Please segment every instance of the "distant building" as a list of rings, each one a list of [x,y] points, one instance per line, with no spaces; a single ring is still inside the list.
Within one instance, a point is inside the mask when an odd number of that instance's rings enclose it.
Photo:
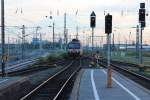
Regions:
[[[114,50],[118,49],[117,50],[119,49],[120,50],[136,50],[136,45],[130,44],[111,44],[111,48]],[[147,45],[143,44],[143,46],[142,46],[144,51],[150,51],[150,45]],[[104,44],[103,48],[104,46],[105,50],[107,48],[107,44]]]
[[[39,45],[40,41],[39,38],[32,38],[32,40],[31,44],[35,45]]]
[[[42,44],[45,45],[45,44],[49,44],[50,42],[46,40],[42,40]]]

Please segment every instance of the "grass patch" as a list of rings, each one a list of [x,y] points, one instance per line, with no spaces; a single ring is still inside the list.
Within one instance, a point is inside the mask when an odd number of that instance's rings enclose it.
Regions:
[[[45,62],[46,62],[46,58],[44,57],[39,57],[36,63],[37,64],[41,64]]]
[[[67,58],[67,54],[65,53],[55,53],[51,54],[47,55],[49,56],[43,57],[39,57],[35,65],[46,64],[47,63],[54,62],[60,59],[66,59]]]

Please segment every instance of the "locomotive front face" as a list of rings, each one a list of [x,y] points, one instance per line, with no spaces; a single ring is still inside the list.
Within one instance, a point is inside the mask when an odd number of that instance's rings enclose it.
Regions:
[[[72,42],[68,44],[68,52],[69,56],[74,56],[72,57],[76,56],[79,56],[80,54],[80,47],[81,49],[80,44],[79,42]]]
[[[76,49],[72,49],[68,50],[68,52],[69,56],[79,56],[80,55],[80,51]]]

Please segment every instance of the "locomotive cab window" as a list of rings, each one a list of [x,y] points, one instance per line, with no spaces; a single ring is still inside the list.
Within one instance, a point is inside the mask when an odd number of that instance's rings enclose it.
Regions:
[[[77,49],[80,49],[80,44],[78,43],[72,43],[68,44],[68,46],[69,49],[75,49],[73,48]]]

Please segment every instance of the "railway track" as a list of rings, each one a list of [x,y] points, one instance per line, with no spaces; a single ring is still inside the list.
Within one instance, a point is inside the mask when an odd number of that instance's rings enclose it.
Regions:
[[[20,99],[21,100],[67,100],[69,98],[69,94],[67,94],[71,92],[71,88],[73,85],[75,78],[76,75],[79,70],[80,70],[81,66],[81,60],[80,62],[78,61],[72,61],[71,63],[60,71],[58,72],[54,75],[48,79],[38,86],[33,90],[29,93]]]
[[[9,65],[7,66],[11,66],[6,69],[9,73],[10,72],[22,69],[29,65],[30,65],[36,62],[38,60],[36,59],[32,59],[30,60],[26,60],[26,61],[15,64]]]
[[[150,78],[148,78],[139,74],[129,70],[127,68],[123,67],[120,67],[122,66],[121,63],[119,67],[119,64],[115,65],[117,64],[111,63],[111,65],[113,68],[113,69],[122,74],[126,76],[134,81],[138,83],[144,87],[150,90]],[[101,65],[103,62],[103,64],[106,68],[106,60],[102,60],[104,61],[101,60],[101,63],[102,61]],[[128,64],[127,66],[129,66]]]
[[[116,65],[120,65],[122,67],[129,68],[133,69],[132,68],[144,70],[148,69],[146,70],[150,69],[150,66],[144,65],[140,64],[142,65],[138,64],[135,64],[126,62],[118,61],[111,61],[112,63]],[[106,59],[102,59],[105,61],[106,61]]]
[[[150,66],[142,65],[142,68],[140,65],[136,64],[129,63],[125,62],[115,61],[110,61],[113,63],[118,64],[123,66],[124,65],[127,67],[132,67],[140,69],[140,68],[143,69],[150,69]]]
[[[41,70],[43,70],[49,68],[48,66],[54,66],[54,64],[59,64],[64,63],[64,60],[59,61],[52,63],[47,66],[41,66],[40,68],[40,66],[27,68],[29,67],[26,67],[35,63],[37,59],[30,59],[32,60],[27,60],[26,62],[14,64],[10,67],[7,69],[6,70],[7,75],[10,76],[22,75],[36,71]],[[2,75],[1,71],[0,73],[0,77]]]
[[[18,69],[18,71],[22,69],[27,68],[25,67],[31,65],[37,61],[39,57],[40,57],[42,56],[36,56],[38,57],[26,59],[18,61],[14,63],[10,63],[6,64],[6,68],[5,69],[6,73],[13,72],[13,71],[17,71]],[[45,56],[49,54],[44,54],[42,57],[47,57]],[[0,77],[2,75],[1,70],[0,68]],[[0,66],[1,68],[1,64]]]
[[[10,64],[9,67],[8,66],[5,70],[7,74],[11,73],[12,72],[18,71],[26,68],[26,66],[28,66],[36,62],[36,59],[32,59],[30,60],[26,60],[25,62],[13,64]],[[2,74],[0,69],[0,71],[0,77]]]
[[[23,76],[21,75],[25,76],[23,75],[29,75],[34,73],[35,72],[41,71],[47,69],[51,68],[52,67],[56,67],[57,65],[61,65],[65,64],[65,61],[64,60],[60,61],[54,62],[48,65],[43,65],[45,66],[41,65],[43,66],[39,65],[35,67],[32,67],[19,70],[13,71],[8,72],[8,76]]]

